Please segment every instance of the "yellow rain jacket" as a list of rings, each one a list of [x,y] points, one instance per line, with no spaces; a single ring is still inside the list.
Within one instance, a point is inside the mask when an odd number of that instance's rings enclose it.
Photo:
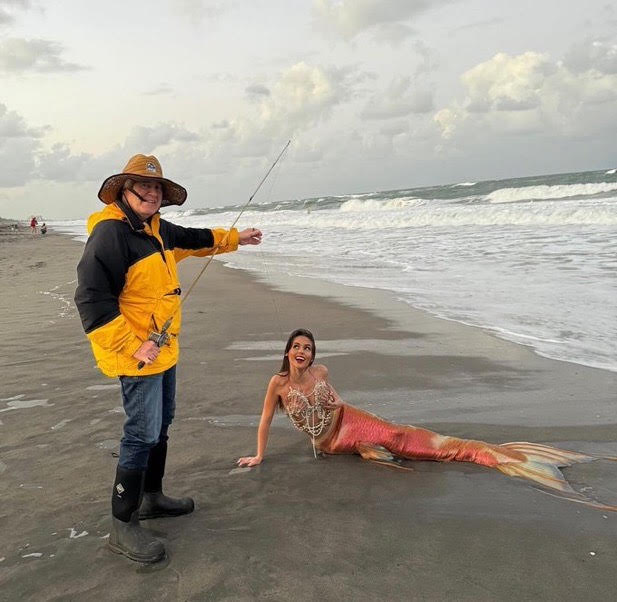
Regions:
[[[216,247],[216,254],[237,250],[238,244],[238,230],[186,228],[170,223],[156,214],[147,223],[142,223],[131,211],[116,204],[109,204],[102,211],[92,214],[88,221],[89,237],[77,269],[78,279],[75,301],[98,366],[105,375],[112,377],[123,375],[138,376],[161,373],[177,363],[179,351],[178,340],[181,324],[180,300],[181,290],[177,272],[177,262],[189,256],[210,256]],[[167,332],[171,335],[169,344],[162,347],[158,359],[138,370],[138,360],[132,356],[153,330],[159,332],[166,320],[173,315],[173,320]]]

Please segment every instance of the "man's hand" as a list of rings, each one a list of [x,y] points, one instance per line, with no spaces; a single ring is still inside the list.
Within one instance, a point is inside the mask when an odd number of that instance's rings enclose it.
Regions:
[[[239,232],[239,245],[257,245],[261,243],[262,236],[262,232],[258,229],[254,228],[249,228]]]
[[[148,340],[143,343],[133,355],[133,357],[140,361],[142,361],[146,364],[150,364],[155,361],[158,356],[160,352],[160,348],[152,341]]]

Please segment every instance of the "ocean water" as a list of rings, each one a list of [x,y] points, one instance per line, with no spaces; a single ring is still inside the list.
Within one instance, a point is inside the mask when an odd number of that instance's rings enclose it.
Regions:
[[[260,227],[264,232],[263,244],[220,257],[227,265],[256,272],[266,272],[268,280],[276,282],[277,274],[311,277],[343,284],[388,290],[412,306],[442,317],[488,330],[495,335],[533,348],[539,355],[617,372],[617,170],[606,170],[490,181],[453,183],[438,186],[261,203],[258,197],[242,216],[237,227]],[[164,209],[164,218],[187,227],[228,227],[235,221],[240,205],[205,209]],[[85,239],[85,223],[81,221],[51,223],[55,228]]]

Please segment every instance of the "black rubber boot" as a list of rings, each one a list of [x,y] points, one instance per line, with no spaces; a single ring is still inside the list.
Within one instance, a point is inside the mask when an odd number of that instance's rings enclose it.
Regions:
[[[145,479],[143,499],[140,507],[139,516],[140,520],[164,517],[173,517],[191,513],[194,509],[194,502],[190,497],[180,498],[168,497],[162,493],[162,482],[165,470],[167,451],[167,442],[166,438],[157,443],[150,451]]]
[[[139,512],[139,519],[142,520],[165,517],[173,517],[191,513],[194,509],[194,501],[191,497],[177,498],[169,497],[160,492],[144,492],[143,500]]]
[[[146,532],[139,524],[138,510],[140,503],[143,489],[144,475],[143,471],[125,469],[118,465],[112,496],[112,525],[108,545],[113,552],[124,555],[135,561],[147,563],[157,562],[165,556],[165,549],[163,543]]]

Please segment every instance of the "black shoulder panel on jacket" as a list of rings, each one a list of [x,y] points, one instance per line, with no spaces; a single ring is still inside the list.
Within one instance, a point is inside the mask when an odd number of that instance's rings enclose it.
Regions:
[[[84,329],[87,333],[113,320],[120,314],[118,298],[125,284],[126,274],[130,261],[127,237],[132,234],[129,225],[119,220],[105,220],[96,225],[87,242],[81,259],[77,267],[78,283],[75,295],[75,300]]]
[[[205,248],[212,248],[214,245],[214,237],[212,231],[206,228],[186,228],[161,219],[160,222],[160,233],[166,247],[171,250],[178,248],[191,250],[195,250]]]

